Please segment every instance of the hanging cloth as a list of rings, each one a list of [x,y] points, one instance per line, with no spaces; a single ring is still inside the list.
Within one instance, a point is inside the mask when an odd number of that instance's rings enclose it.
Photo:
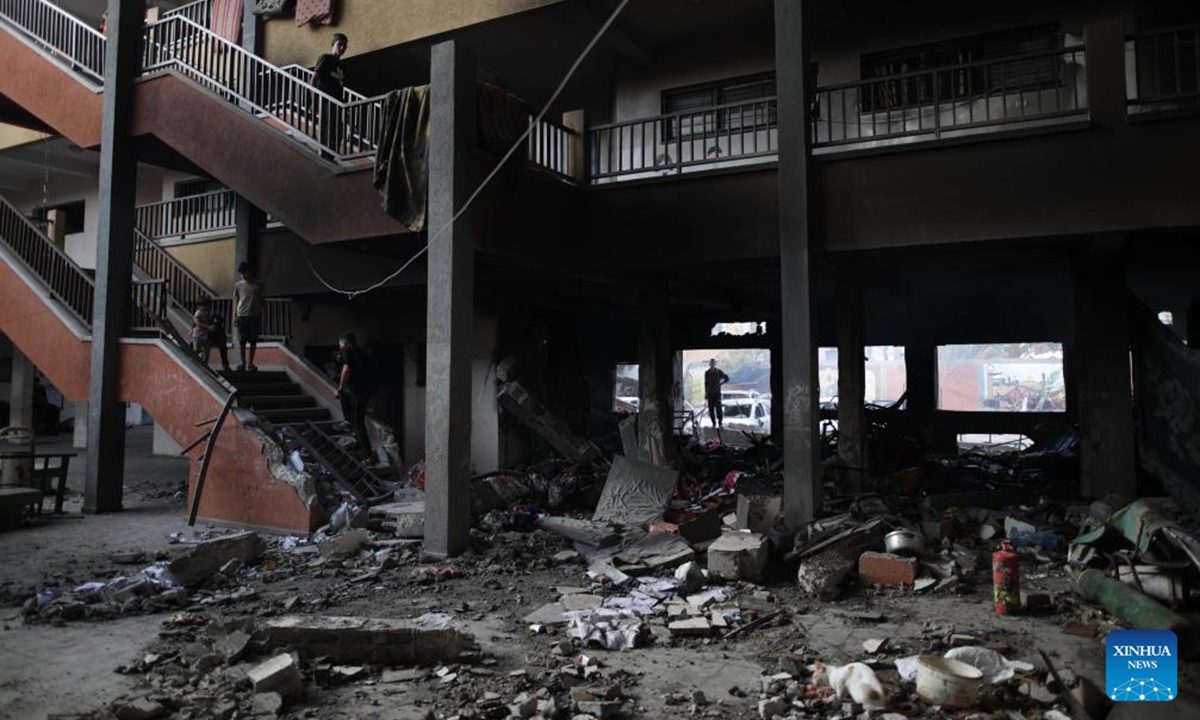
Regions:
[[[333,24],[334,4],[333,0],[298,0],[295,15],[296,26],[300,27],[310,24],[317,26],[327,26]]]
[[[397,219],[413,232],[418,232],[425,227],[426,217],[428,172],[429,104],[429,85],[390,91],[385,97],[380,136],[375,158],[374,187],[381,192],[383,209],[388,215]]]
[[[210,31],[222,38],[236,45],[239,41],[242,27],[244,0],[213,0],[210,13]]]

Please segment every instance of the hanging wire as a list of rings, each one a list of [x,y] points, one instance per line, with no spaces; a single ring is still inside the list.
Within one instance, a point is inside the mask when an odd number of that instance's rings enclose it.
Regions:
[[[533,130],[546,116],[586,58],[631,0],[622,0],[574,61],[552,95],[522,134],[450,219],[430,237],[426,244],[396,270],[377,282],[363,289],[349,290],[337,287],[325,279],[313,265],[308,256],[306,243],[301,246],[302,255],[309,269],[317,280],[329,290],[352,299],[380,288],[401,274],[429,250],[432,245],[439,240],[468,209],[509,160],[524,144]]]

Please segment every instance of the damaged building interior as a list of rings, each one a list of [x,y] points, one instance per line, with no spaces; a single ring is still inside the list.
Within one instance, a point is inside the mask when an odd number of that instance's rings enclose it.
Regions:
[[[312,718],[374,720],[678,718],[1108,720],[1200,718],[1200,264],[1188,249],[1200,236],[1200,131],[1200,4],[1187,0],[1012,0],[1000,3],[892,0],[0,0],[0,717],[93,720]]]

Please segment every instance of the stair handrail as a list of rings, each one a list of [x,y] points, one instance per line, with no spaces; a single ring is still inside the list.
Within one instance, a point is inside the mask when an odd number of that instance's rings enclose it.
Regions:
[[[310,84],[312,83],[315,73],[312,69],[298,64],[292,64],[281,66],[280,70],[299,78]],[[348,103],[369,100],[378,100],[378,98],[372,98],[348,88],[343,88],[343,94],[342,101]]]
[[[70,312],[87,328],[92,324],[94,296],[94,282],[91,276],[75,262],[21,212],[4,198],[0,196],[0,239],[13,253],[16,259],[44,283],[51,296]]]
[[[211,17],[211,12],[213,0],[194,0],[194,1],[180,6],[174,9],[165,11],[159,17],[164,18],[176,16],[181,16],[186,17],[198,23],[207,20]]]
[[[150,278],[166,280],[169,288],[169,298],[188,313],[192,312],[201,297],[213,298],[216,294],[205,282],[157,243],[139,229],[134,229],[134,263]]]
[[[0,16],[29,39],[41,46],[52,55],[68,60],[71,68],[77,70],[96,83],[103,85],[106,49],[106,38],[98,29],[90,26],[75,16],[44,0],[0,0]]]
[[[344,161],[373,154],[375,147],[371,138],[377,137],[382,118],[382,100],[377,98],[348,103],[337,99],[183,16],[175,15],[146,25],[141,74],[144,78],[159,72],[173,70],[224,98],[242,103],[257,114],[273,119],[289,128],[293,137],[304,145]]]

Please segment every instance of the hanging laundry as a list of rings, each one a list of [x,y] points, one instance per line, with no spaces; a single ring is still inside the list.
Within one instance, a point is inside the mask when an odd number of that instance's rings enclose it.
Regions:
[[[296,26],[301,27],[308,24],[316,26],[325,26],[333,24],[334,6],[334,0],[298,0],[295,14]]]
[[[239,42],[242,25],[244,0],[213,0],[211,7],[209,28],[214,34],[235,44]]]
[[[373,184],[381,192],[384,211],[414,232],[424,229],[426,217],[428,172],[429,104],[429,85],[390,91],[385,97],[382,124],[375,160]]]

